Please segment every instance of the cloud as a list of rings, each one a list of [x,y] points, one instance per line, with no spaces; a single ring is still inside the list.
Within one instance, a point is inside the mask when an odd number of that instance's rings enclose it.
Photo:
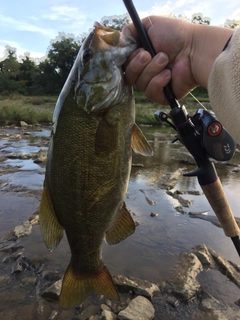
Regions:
[[[68,26],[68,29],[76,29],[76,30],[86,22],[87,16],[86,14],[85,14],[76,7],[62,6],[53,6],[51,7],[50,8],[50,12],[42,15],[42,18],[45,19],[53,21],[59,21],[60,25]]]
[[[10,17],[5,16],[1,14],[0,15],[0,26],[7,27],[16,30],[23,31],[36,32],[46,36],[51,37],[55,35],[57,33],[53,30],[48,28],[42,28],[22,20],[18,20]]]
[[[19,43],[19,42],[7,40],[1,40],[0,38],[0,61],[4,59],[5,59],[5,46],[7,45],[16,49],[17,56],[25,56],[23,55],[27,52],[30,52],[30,50],[26,48],[21,46]],[[41,58],[45,56],[45,54],[41,52],[33,51],[31,49],[31,55],[29,56],[36,58]]]

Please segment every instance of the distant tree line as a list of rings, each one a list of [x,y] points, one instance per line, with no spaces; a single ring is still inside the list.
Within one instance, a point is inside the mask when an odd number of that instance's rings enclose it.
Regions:
[[[41,61],[33,60],[27,52],[21,59],[17,59],[16,49],[9,46],[6,46],[5,60],[0,61],[0,95],[7,95],[13,93],[19,93],[25,95],[55,95],[59,94],[75,60],[79,50],[84,40],[84,35],[77,39],[75,36],[71,35],[60,34],[56,41],[52,41],[46,57]],[[102,23],[120,31],[125,24],[129,23],[129,19],[127,15],[122,16],[111,17],[105,17],[102,19]],[[210,24],[210,19],[202,16],[200,13],[192,16],[192,23]],[[228,27],[234,28],[239,22],[227,20],[229,23]],[[185,17],[180,18],[185,19]]]

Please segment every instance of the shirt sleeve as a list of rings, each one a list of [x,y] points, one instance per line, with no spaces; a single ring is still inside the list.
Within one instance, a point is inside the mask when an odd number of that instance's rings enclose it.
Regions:
[[[236,141],[240,144],[240,27],[234,33],[226,48],[217,58],[214,63],[209,77],[208,90],[211,106],[216,115],[219,120]]]

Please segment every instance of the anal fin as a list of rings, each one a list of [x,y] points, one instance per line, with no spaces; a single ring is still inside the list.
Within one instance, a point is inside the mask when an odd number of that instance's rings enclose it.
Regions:
[[[114,224],[111,228],[111,229],[106,232],[105,238],[108,244],[113,245],[118,243],[130,236],[135,230],[135,224],[129,212],[126,207],[125,203],[123,203],[123,205],[119,214]]]
[[[58,245],[61,240],[63,236],[64,229],[63,228],[59,223],[54,210],[51,199],[47,182],[45,178],[43,193],[40,205],[39,216],[40,231],[41,229],[42,236],[47,247],[50,250],[54,249]]]

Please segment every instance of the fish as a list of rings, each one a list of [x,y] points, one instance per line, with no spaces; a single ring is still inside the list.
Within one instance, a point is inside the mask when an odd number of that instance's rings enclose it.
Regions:
[[[57,247],[65,232],[70,247],[71,255],[70,262],[64,274],[59,300],[59,304],[62,309],[67,309],[81,304],[89,294],[94,292],[118,300],[119,296],[111,275],[104,263],[102,257],[102,244],[104,239],[109,245],[115,245],[135,232],[135,224],[128,210],[124,201],[128,186],[130,174],[132,157],[132,151],[147,156],[151,156],[153,151],[140,129],[135,123],[135,110],[133,89],[125,81],[122,66],[130,54],[135,50],[138,45],[135,38],[95,22],[92,30],[82,44],[74,64],[59,96],[53,114],[53,126],[48,151],[45,176],[39,216],[40,228],[43,239],[47,247],[51,251]]]

